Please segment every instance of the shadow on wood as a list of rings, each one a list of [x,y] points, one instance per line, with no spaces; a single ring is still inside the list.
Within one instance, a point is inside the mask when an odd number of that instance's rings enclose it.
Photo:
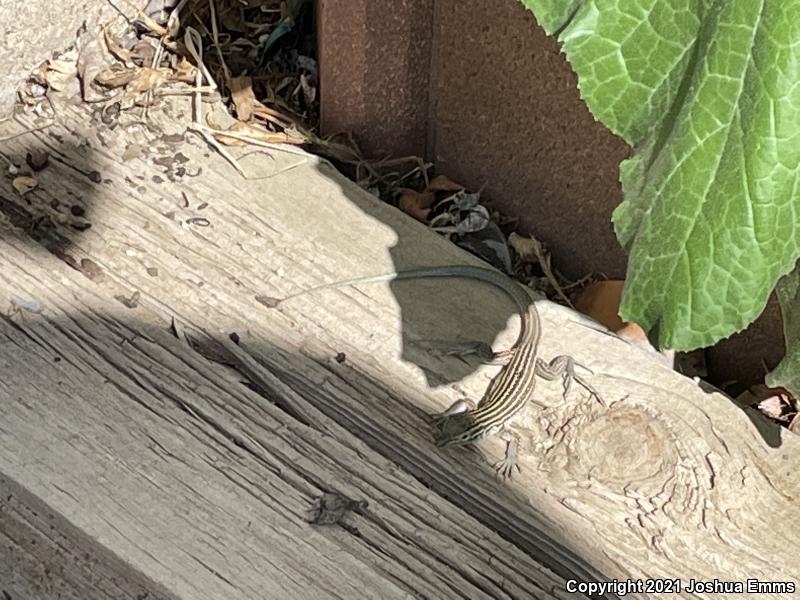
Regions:
[[[315,158],[275,152],[241,159],[260,178],[242,179],[196,137],[181,132],[182,106],[177,100],[170,117],[154,110],[150,126],[95,132],[83,108],[59,108],[63,130],[34,134],[54,155],[63,151],[57,136],[86,137],[90,149],[56,161],[37,175],[40,185],[21,199],[3,182],[0,197],[32,214],[53,211],[52,199],[83,197],[92,226],[77,234],[55,218],[76,265],[46,251],[9,222],[0,223],[0,299],[18,299],[24,308],[0,320],[0,471],[132,569],[180,598],[331,597],[379,592],[384,597],[566,597],[565,579],[664,577],[781,580],[798,545],[796,529],[784,525],[798,488],[798,477],[788,466],[798,442],[786,435],[778,449],[767,446],[746,417],[720,394],[708,393],[618,340],[587,328],[568,310],[542,301],[544,358],[567,352],[594,371],[593,382],[612,406],[606,409],[576,393],[562,403],[558,383],[542,383],[521,421],[527,432],[521,477],[509,485],[496,482],[488,461],[476,452],[435,449],[427,416],[461,396],[479,396],[497,369],[422,353],[411,344],[419,338],[474,337],[504,345],[516,336],[514,310],[500,295],[473,282],[424,282],[324,291],[268,311],[257,297],[279,297],[317,283],[424,264],[478,263],[471,257],[357,188]],[[328,491],[368,504],[333,526],[314,526],[307,521],[315,500]],[[13,139],[3,154],[21,157],[34,137]],[[495,456],[503,444],[493,439],[481,447]],[[85,173],[102,176],[87,193]],[[202,342],[192,347],[183,334]]]

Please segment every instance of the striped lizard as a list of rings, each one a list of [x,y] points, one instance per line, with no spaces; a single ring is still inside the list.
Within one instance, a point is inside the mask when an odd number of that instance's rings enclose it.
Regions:
[[[461,446],[476,443],[496,433],[507,443],[504,458],[493,465],[499,476],[510,479],[515,468],[518,472],[517,455],[519,436],[510,427],[513,419],[527,403],[533,393],[536,374],[549,382],[562,376],[564,383],[564,398],[568,394],[572,380],[576,381],[603,403],[595,389],[574,372],[575,361],[569,356],[561,355],[547,363],[536,356],[541,332],[541,322],[532,297],[526,289],[498,271],[466,265],[443,266],[415,269],[357,278],[315,286],[280,299],[275,299],[270,303],[273,307],[292,298],[319,290],[396,280],[431,278],[462,278],[483,281],[503,291],[514,301],[521,317],[521,328],[517,340],[509,350],[492,353],[495,359],[510,357],[489,385],[477,407],[466,400],[459,400],[443,412],[432,415],[435,423],[442,428],[436,440],[438,448]]]

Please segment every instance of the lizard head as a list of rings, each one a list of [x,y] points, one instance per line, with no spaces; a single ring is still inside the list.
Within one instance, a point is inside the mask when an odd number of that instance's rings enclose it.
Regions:
[[[443,431],[441,435],[437,438],[436,443],[438,447],[442,448],[466,445],[476,442],[483,437],[480,432],[480,429],[476,427],[467,427],[469,428],[452,431]]]

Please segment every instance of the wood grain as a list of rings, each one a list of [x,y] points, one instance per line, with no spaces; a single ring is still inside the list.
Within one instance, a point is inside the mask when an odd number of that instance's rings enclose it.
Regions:
[[[315,157],[281,153],[240,155],[250,178],[245,180],[190,132],[176,143],[187,109],[177,101],[145,126],[128,121],[113,131],[99,126],[84,109],[60,107],[60,125],[6,142],[1,153],[18,165],[32,146],[51,154],[37,188],[20,199],[7,178],[0,185],[0,297],[0,309],[40,305],[41,311],[13,310],[0,323],[0,472],[65,520],[98,549],[165,593],[185,599],[310,597],[567,598],[566,579],[655,578],[796,581],[798,474],[791,467],[798,439],[737,408],[729,399],[665,368],[646,353],[585,326],[578,314],[542,301],[544,358],[568,352],[595,373],[592,380],[611,406],[605,409],[576,390],[563,403],[558,383],[541,382],[522,421],[525,443],[521,475],[510,485],[495,481],[489,462],[503,450],[497,439],[481,445],[488,458],[465,449],[437,450],[427,415],[464,395],[478,397],[496,370],[423,351],[419,339],[457,337],[506,344],[515,337],[517,318],[501,295],[474,282],[412,282],[325,291],[269,309],[258,298],[283,296],[313,284],[410,266],[478,262],[419,224],[366,194]],[[368,503],[365,511],[348,513],[338,525],[321,526],[308,523],[314,501],[328,491]],[[0,137],[34,123],[0,125]]]

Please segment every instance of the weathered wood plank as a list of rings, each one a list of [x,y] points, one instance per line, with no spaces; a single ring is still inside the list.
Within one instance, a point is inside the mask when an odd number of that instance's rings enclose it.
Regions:
[[[53,598],[68,600],[172,600],[176,598],[124,562],[66,521],[61,516],[9,478],[0,476],[0,580],[0,598],[18,600]]]
[[[170,334],[168,315],[214,330],[212,321],[194,319],[195,282],[228,267],[218,258],[207,263],[191,248],[199,239],[186,231],[172,240],[184,248],[163,246],[123,197],[117,213],[112,194],[91,204],[91,187],[84,183],[97,165],[75,163],[52,148],[53,173],[42,173],[41,198],[50,207],[52,199],[85,205],[92,227],[83,236],[105,250],[102,255],[89,254],[76,243],[59,244],[58,255],[76,265],[89,256],[105,274],[93,269],[86,278],[13,229],[4,226],[0,240],[1,297],[14,298],[17,305],[41,304],[42,315],[24,311],[0,322],[3,345],[0,391],[3,412],[0,445],[0,469],[58,511],[83,532],[178,596],[188,598],[353,597],[368,590],[386,597],[566,597],[561,579],[417,481],[309,405],[303,411],[313,419],[313,426],[305,426],[243,384],[240,374],[206,359]],[[315,497],[333,490],[370,503],[364,515],[350,514],[343,527],[312,527],[306,521]],[[131,298],[128,277],[142,275],[163,290],[132,310],[113,296]],[[239,310],[212,299],[204,310],[231,315]],[[122,248],[117,234],[127,229],[144,239]],[[59,191],[43,181],[50,176],[64,184]],[[191,265],[193,255],[205,265],[198,271]],[[102,225],[103,210],[108,210],[109,228]],[[235,329],[241,331],[249,324],[242,318]],[[186,302],[194,306],[188,313],[179,308]],[[138,265],[127,275],[129,259]],[[93,154],[78,149],[75,156]]]
[[[349,447],[300,423],[268,403],[229,372],[180,344],[168,331],[128,315],[107,295],[93,295],[90,281],[64,281],[55,287],[47,271],[48,256],[29,256],[3,233],[3,271],[14,285],[2,291],[35,299],[45,307],[42,319],[4,320],[0,325],[5,347],[2,372],[3,421],[1,453],[3,470],[63,513],[71,522],[179,596],[188,598],[251,597],[298,597],[313,589],[321,597],[342,597],[380,589],[386,597],[427,596],[524,597],[524,589],[541,585],[532,578],[541,571],[532,561],[521,562],[504,552],[508,545],[473,522],[460,512],[351,438]],[[367,516],[354,515],[348,528],[314,528],[305,522],[314,499],[330,489],[370,503]],[[475,561],[497,561],[492,570],[475,570]],[[433,546],[419,553],[417,545]]]
[[[40,186],[20,201],[5,181],[0,189],[3,212],[53,249],[60,261],[18,230],[5,226],[0,239],[0,297],[41,303],[42,314],[16,314],[0,324],[4,350],[0,370],[0,468],[104,547],[180,598],[277,597],[302,593],[330,598],[378,589],[384,597],[565,597],[564,578],[657,577],[787,580],[799,545],[793,501],[800,490],[798,475],[788,467],[798,440],[735,408],[728,399],[663,368],[643,352],[582,326],[575,314],[542,301],[544,357],[568,352],[595,372],[594,382],[611,405],[607,410],[575,393],[563,404],[557,384],[543,384],[524,420],[528,450],[522,460],[523,473],[513,485],[496,483],[484,457],[462,450],[442,452],[433,447],[426,414],[465,394],[478,397],[495,370],[429,354],[412,345],[415,339],[459,336],[507,342],[515,333],[511,307],[499,295],[471,282],[418,282],[321,292],[269,311],[256,296],[280,296],[315,283],[416,265],[475,261],[457,249],[363,192],[311,156],[249,157],[251,173],[279,173],[267,179],[244,180],[193,136],[176,147],[146,127],[97,132],[80,110],[63,108],[61,129],[11,141],[3,154],[19,159],[33,143],[51,151],[51,167],[39,174]],[[194,353],[166,330],[172,317],[223,342],[234,331],[250,368],[230,369]],[[366,515],[350,514],[344,527],[311,527],[304,518],[315,497],[333,490],[370,503]],[[126,144],[150,149],[127,162],[119,159]],[[186,223],[197,215],[209,219],[209,228]],[[58,223],[54,227],[33,226],[42,215]],[[79,233],[70,224],[85,219],[93,226]],[[71,204],[86,209],[86,218],[73,216]],[[495,441],[483,446],[496,456],[502,444]]]

